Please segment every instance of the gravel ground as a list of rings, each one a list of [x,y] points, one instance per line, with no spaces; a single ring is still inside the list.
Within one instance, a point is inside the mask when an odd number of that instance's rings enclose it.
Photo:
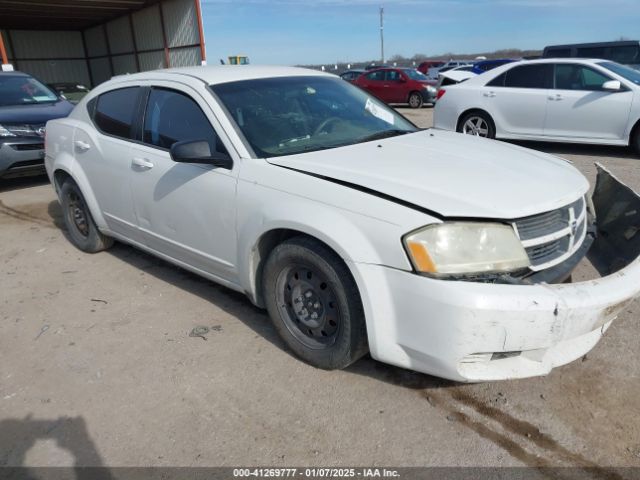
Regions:
[[[45,178],[0,181],[0,445],[0,465],[217,466],[255,465],[536,466],[568,466],[595,467],[594,476],[608,475],[607,466],[640,466],[640,377],[638,303],[632,304],[618,319],[598,346],[584,359],[553,371],[549,377],[466,386],[380,364],[367,357],[345,371],[326,372],[314,369],[293,357],[278,339],[264,311],[254,308],[246,298],[120,243],[107,252],[87,256],[70,245],[61,229],[60,207]],[[568,158],[593,182],[595,175],[594,161],[600,161],[634,188],[640,189],[639,159],[625,149],[536,143],[525,145]],[[423,127],[432,124],[432,108],[402,111]],[[188,336],[195,326],[210,326],[206,339]]]

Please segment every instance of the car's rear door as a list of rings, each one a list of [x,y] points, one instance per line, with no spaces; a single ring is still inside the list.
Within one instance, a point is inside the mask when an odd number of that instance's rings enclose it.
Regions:
[[[146,107],[137,144],[132,146],[129,159],[137,220],[146,246],[196,269],[216,276],[223,280],[235,280],[236,242],[236,207],[235,200],[238,163],[230,170],[206,164],[176,163],[172,160],[169,149],[176,141],[203,140],[208,142],[211,150],[227,153],[231,150],[228,140],[223,136],[212,112],[202,96],[188,87],[158,82],[147,88]]]
[[[138,233],[130,186],[130,152],[134,123],[142,91],[140,87],[133,86],[114,89],[106,92],[93,99],[89,104],[89,110],[94,124],[78,124],[75,130],[73,142],[74,156],[90,182],[91,187],[109,228],[113,232],[135,241],[141,240]]]
[[[358,85],[383,101],[386,102],[387,92],[385,92],[385,70],[376,70],[361,76],[358,80]]]
[[[553,82],[553,65],[549,63],[531,63],[533,64],[518,65],[508,70],[494,79],[482,88],[484,105],[495,121],[498,134],[504,134],[541,136],[543,134],[549,93]]]
[[[548,112],[545,123],[544,136],[551,136],[589,139],[620,140],[624,138],[633,99],[633,93],[627,88],[614,92],[603,90],[602,84],[613,79],[604,73],[589,66],[576,63],[556,63],[555,68],[555,80],[554,89],[549,97]]]

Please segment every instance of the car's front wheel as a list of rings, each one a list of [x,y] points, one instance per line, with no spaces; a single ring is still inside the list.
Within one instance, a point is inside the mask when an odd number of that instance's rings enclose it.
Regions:
[[[101,233],[97,228],[85,201],[84,197],[77,184],[69,177],[63,184],[59,193],[59,198],[63,213],[64,222],[68,233],[68,237],[75,246],[81,250],[90,253],[95,253],[109,248],[113,243],[113,239]]]
[[[263,270],[263,292],[267,309],[277,331],[288,347],[309,364],[324,369],[337,369],[344,368],[357,360],[368,351],[363,307],[357,286],[349,270],[340,257],[323,244],[311,238],[300,236],[288,240],[276,247],[269,256]]]
[[[493,139],[495,136],[495,129],[493,121],[489,115],[480,111],[475,111],[465,114],[460,120],[458,127],[458,132],[470,135]]]
[[[413,92],[409,95],[408,102],[409,106],[416,109],[422,107],[423,103],[423,99],[422,95],[418,92]]]

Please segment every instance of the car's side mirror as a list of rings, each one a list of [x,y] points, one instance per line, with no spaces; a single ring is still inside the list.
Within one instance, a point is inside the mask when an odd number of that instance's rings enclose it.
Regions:
[[[228,154],[220,152],[212,152],[208,142],[204,140],[189,140],[174,143],[170,149],[170,154],[173,161],[183,163],[210,164],[220,168],[231,169],[233,165],[233,161]]]
[[[622,88],[621,82],[617,80],[609,80],[611,81],[604,82],[602,86],[602,90],[613,92],[620,91]]]
[[[399,83],[405,83],[408,81],[403,77],[399,77],[398,80]]]

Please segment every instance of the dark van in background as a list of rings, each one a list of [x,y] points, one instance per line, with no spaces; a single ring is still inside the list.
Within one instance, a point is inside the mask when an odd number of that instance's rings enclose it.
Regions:
[[[640,70],[640,42],[636,40],[632,41],[621,41],[590,43],[561,45],[548,46],[544,48],[543,54],[543,58],[592,58],[609,60],[635,68]]]

